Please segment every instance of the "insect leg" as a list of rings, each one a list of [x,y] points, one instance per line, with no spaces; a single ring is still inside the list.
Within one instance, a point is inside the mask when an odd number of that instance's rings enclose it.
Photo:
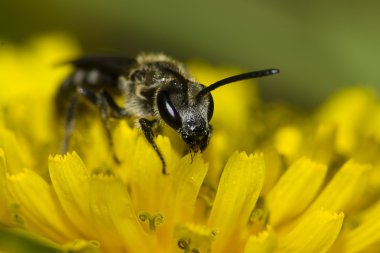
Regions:
[[[65,122],[65,132],[63,142],[61,148],[61,153],[63,154],[67,152],[68,144],[70,138],[75,124],[75,112],[77,107],[78,99],[76,95],[73,95],[70,100],[68,109]]]
[[[122,108],[118,107],[119,111],[115,112],[114,111],[114,107],[113,109],[112,105],[117,106],[116,104],[111,97],[108,99],[102,94],[104,93],[99,93],[102,95],[98,95],[94,92],[88,89],[80,88],[79,93],[89,100],[91,102],[95,104],[99,109],[101,117],[101,119],[105,129],[108,141],[108,144],[111,150],[114,161],[118,164],[122,163],[121,162],[117,156],[114,149],[114,144],[112,136],[111,129],[109,122],[110,116],[114,114],[119,114],[121,118]],[[112,99],[111,106],[109,102],[111,98]],[[125,118],[128,114],[122,114]]]
[[[106,103],[110,110],[110,116],[113,118],[127,118],[131,116],[131,114],[126,110],[118,105],[113,98],[109,93],[105,91],[101,91],[100,94],[101,97],[103,101],[104,99],[104,103]]]
[[[153,148],[159,157],[161,161],[163,166],[162,171],[163,174],[167,174],[166,169],[166,164],[164,158],[162,154],[158,148],[154,140],[154,136],[155,137],[153,132],[152,127],[155,121],[150,121],[144,118],[140,118],[142,119],[139,119],[139,122],[143,132],[146,138]]]

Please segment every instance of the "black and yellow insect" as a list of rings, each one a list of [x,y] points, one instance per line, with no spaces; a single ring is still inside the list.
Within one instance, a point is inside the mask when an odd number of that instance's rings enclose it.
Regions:
[[[76,69],[69,75],[60,87],[57,96],[57,105],[61,108],[66,106],[66,118],[65,135],[62,147],[62,152],[66,152],[70,136],[74,127],[76,109],[79,101],[84,98],[98,108],[107,133],[110,146],[113,152],[112,134],[109,124],[109,119],[135,119],[148,141],[154,149],[161,161],[163,166],[162,172],[166,175],[166,168],[165,159],[155,143],[155,125],[164,123],[177,131],[191,152],[203,151],[208,145],[212,130],[210,123],[214,108],[213,99],[210,92],[219,87],[230,83],[253,78],[271,75],[279,73],[278,69],[269,69],[245,73],[220,80],[207,87],[195,80],[181,63],[163,54],[142,54],[135,58],[108,56],[92,56],[79,58],[70,62]],[[115,98],[120,96],[124,99],[121,105],[116,103]],[[115,154],[113,159],[118,160]]]

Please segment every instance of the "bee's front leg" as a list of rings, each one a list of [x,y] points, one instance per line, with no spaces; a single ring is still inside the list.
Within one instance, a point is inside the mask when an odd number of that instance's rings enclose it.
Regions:
[[[156,124],[157,121],[155,120],[151,121],[147,119],[143,118],[141,118],[140,120],[139,118],[139,123],[144,134],[146,138],[153,148],[159,157],[161,161],[163,166],[162,171],[163,174],[168,174],[166,171],[166,164],[164,158],[162,154],[158,148],[154,140],[155,135],[154,134],[152,128],[154,124]]]

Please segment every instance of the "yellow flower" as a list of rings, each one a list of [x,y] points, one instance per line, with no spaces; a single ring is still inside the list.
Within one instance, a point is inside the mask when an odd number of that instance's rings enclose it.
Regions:
[[[181,144],[169,130],[170,138],[159,135],[156,141],[165,158],[170,175],[162,175],[160,160],[139,131],[129,127],[126,121],[114,122],[113,133],[116,154],[123,160],[120,165],[114,163],[99,118],[78,125],[74,134],[73,151],[63,156],[57,155],[62,138],[63,124],[55,118],[53,105],[54,93],[59,83],[69,71],[67,67],[51,68],[55,64],[78,55],[79,51],[74,42],[61,35],[55,35],[36,39],[23,48],[8,46],[0,48],[0,194],[0,252],[255,252],[376,252],[380,242],[380,161],[379,157],[380,129],[380,103],[370,91],[360,88],[351,88],[333,97],[314,113],[305,116],[282,105],[261,103],[251,82],[237,84],[215,91],[214,133],[209,146],[204,154],[182,156],[179,151]],[[212,67],[195,61],[188,66],[202,83],[206,84],[227,76],[238,73],[237,69]]]

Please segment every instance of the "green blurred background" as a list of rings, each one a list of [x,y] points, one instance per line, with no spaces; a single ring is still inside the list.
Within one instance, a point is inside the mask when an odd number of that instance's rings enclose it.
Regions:
[[[284,100],[310,107],[317,105],[321,100],[339,88],[361,84],[380,90],[380,75],[378,70],[380,63],[380,1],[297,1],[252,1],[248,0],[228,1],[203,1],[199,0],[187,1],[122,1],[88,0],[42,1],[18,0],[20,1],[0,1],[0,43],[20,43],[35,35],[53,32],[62,32],[72,35],[79,42],[85,53],[117,53],[133,56],[142,51],[160,51],[184,61],[195,59],[201,59],[214,64],[238,66],[248,70],[272,67],[280,68],[282,72],[280,76],[262,79],[260,83],[260,91],[266,99]]]

